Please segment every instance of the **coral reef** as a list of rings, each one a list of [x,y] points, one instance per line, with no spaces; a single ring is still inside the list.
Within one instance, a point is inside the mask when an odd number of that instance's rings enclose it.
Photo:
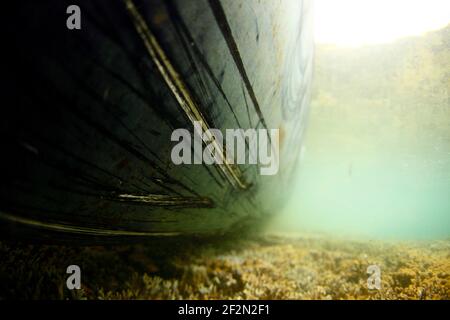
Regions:
[[[208,239],[175,239],[161,243],[150,242],[145,244],[122,246],[78,247],[0,243],[0,299],[7,299],[450,299],[450,240],[406,242],[357,240],[306,235],[266,235],[237,240],[228,238]],[[82,271],[82,289],[69,291],[66,287],[66,267],[71,264],[78,264]],[[367,267],[371,265],[379,266],[381,273],[381,289],[369,289]]]

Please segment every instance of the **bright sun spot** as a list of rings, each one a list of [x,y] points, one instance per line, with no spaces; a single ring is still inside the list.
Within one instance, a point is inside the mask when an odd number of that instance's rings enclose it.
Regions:
[[[450,23],[450,0],[313,0],[315,8],[315,37],[317,43],[325,43],[349,46],[355,46],[369,44],[387,43],[402,37],[418,35],[444,27]]]

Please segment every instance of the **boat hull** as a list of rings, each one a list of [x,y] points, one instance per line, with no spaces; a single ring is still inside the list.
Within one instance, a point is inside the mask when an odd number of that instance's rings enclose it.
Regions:
[[[299,157],[303,133],[305,129],[311,88],[313,46],[311,31],[311,7],[308,1],[166,1],[48,1],[21,1],[20,5],[10,4],[6,33],[8,44],[6,74],[8,81],[6,91],[12,103],[1,111],[3,149],[0,217],[3,235],[14,237],[28,236],[56,240],[69,238],[99,238],[111,240],[133,237],[218,234],[259,223],[277,212],[285,200]],[[271,148],[279,153],[279,169],[276,175],[260,175],[260,165],[248,164],[233,165],[231,170],[215,164],[174,165],[170,155],[175,144],[170,138],[174,130],[180,128],[193,132],[194,120],[202,120],[206,128],[229,129],[279,129],[279,140],[271,142]],[[76,3],[81,9],[81,30],[68,30],[66,7]]]

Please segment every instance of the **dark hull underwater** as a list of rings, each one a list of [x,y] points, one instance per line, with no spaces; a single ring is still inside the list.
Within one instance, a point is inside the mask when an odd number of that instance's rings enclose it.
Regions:
[[[6,100],[1,109],[2,179],[0,190],[0,218],[3,237],[28,237],[53,240],[69,239],[105,239],[109,241],[126,237],[219,234],[264,221],[282,206],[298,160],[309,102],[313,50],[309,1],[204,0],[134,1],[92,0],[88,1],[32,0],[6,4],[4,25]],[[257,165],[240,165],[227,170],[215,165],[174,165],[169,157],[173,144],[170,139],[172,131],[177,128],[192,130],[192,121],[202,119],[209,128],[263,128],[280,130],[279,148],[280,168],[277,175],[260,176]],[[82,30],[67,30],[66,25],[66,7],[77,3],[81,9]]]

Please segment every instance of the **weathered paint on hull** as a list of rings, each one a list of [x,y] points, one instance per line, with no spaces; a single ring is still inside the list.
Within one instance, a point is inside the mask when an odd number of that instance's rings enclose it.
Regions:
[[[309,1],[297,0],[275,1],[222,0],[74,1],[47,0],[41,2],[23,1],[8,8],[6,73],[11,104],[1,109],[1,127],[3,143],[0,216],[3,228],[10,236],[26,235],[28,227],[33,229],[32,236],[42,237],[52,234],[114,238],[126,236],[217,234],[260,220],[276,211],[282,203],[298,158],[308,108],[311,85],[313,48],[311,29],[311,8]],[[202,120],[208,128],[275,128],[280,129],[280,170],[276,176],[261,176],[256,165],[223,166],[213,165],[173,165],[170,156],[172,131],[177,128],[192,129],[194,120]],[[77,3],[82,9],[82,30],[69,30],[65,27],[66,7]]]

